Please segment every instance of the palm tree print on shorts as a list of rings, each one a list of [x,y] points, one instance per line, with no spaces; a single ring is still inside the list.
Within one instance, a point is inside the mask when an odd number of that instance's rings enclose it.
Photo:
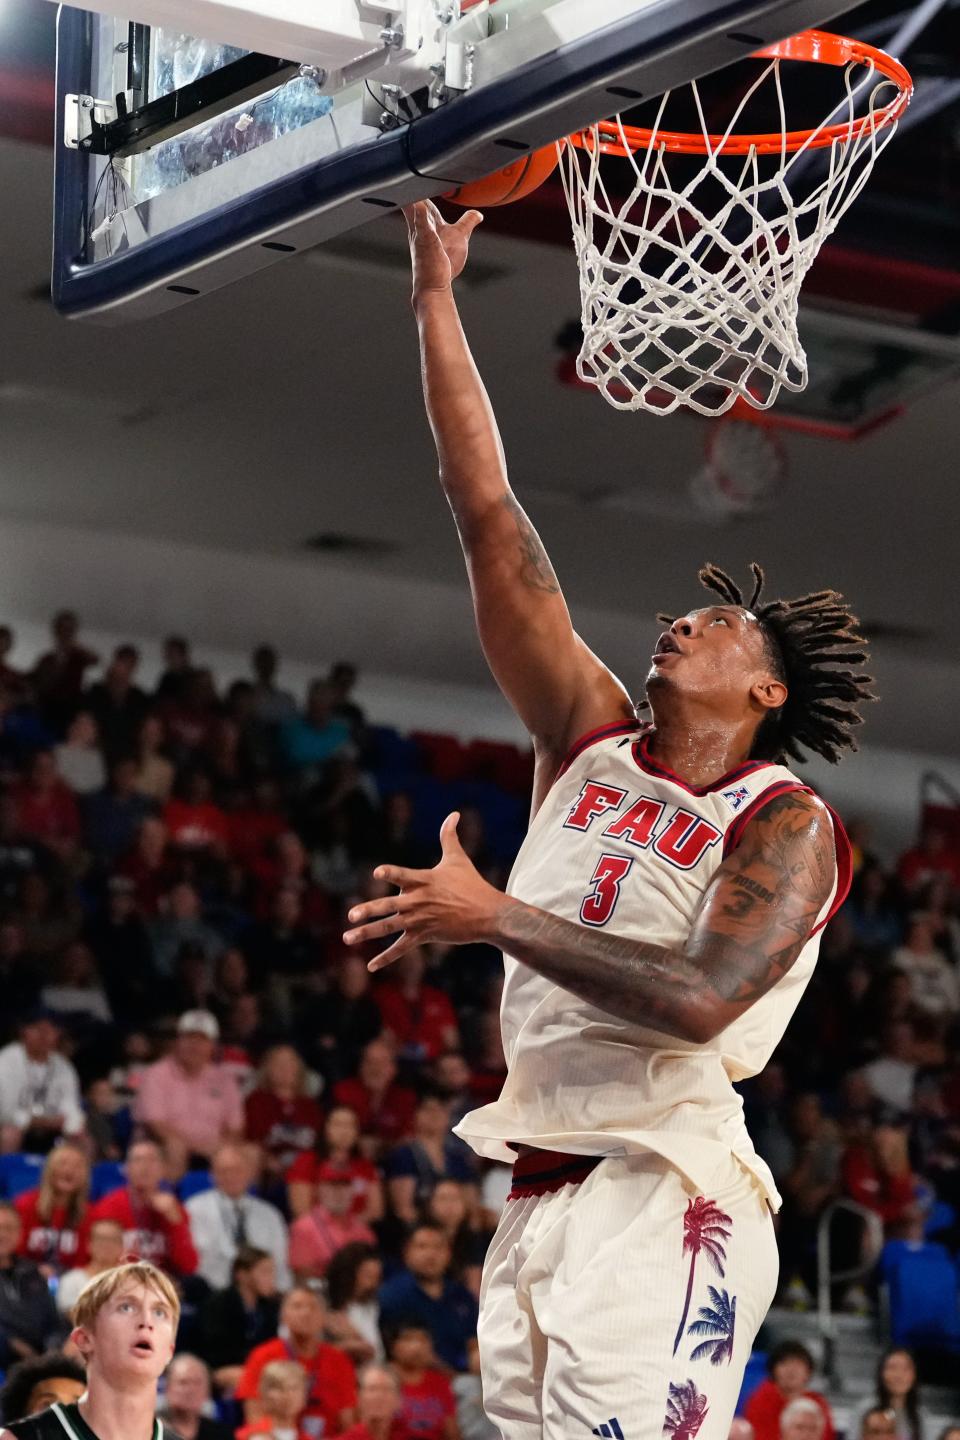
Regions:
[[[663,1434],[672,1437],[672,1440],[694,1440],[708,1412],[709,1407],[707,1397],[698,1390],[693,1380],[689,1379],[679,1384],[670,1383],[667,1411],[663,1427]]]
[[[712,1305],[699,1307],[699,1319],[689,1324],[687,1334],[710,1337],[695,1347],[690,1355],[691,1362],[709,1355],[712,1365],[720,1365],[725,1361],[729,1364],[732,1359],[736,1314],[736,1296],[730,1296],[726,1290],[707,1285]]]
[[[683,1255],[691,1254],[690,1267],[683,1310],[673,1347],[675,1355],[685,1329],[690,1306],[697,1260],[702,1251],[720,1277],[724,1279],[726,1255],[725,1244],[731,1237],[732,1219],[713,1202],[699,1196],[689,1201],[683,1223]]]

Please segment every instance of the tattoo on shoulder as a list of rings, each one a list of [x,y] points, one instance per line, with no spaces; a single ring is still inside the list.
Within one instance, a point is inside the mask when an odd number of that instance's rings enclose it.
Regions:
[[[789,971],[810,937],[834,884],[833,831],[823,806],[804,793],[792,792],[773,799],[747,828],[733,858],[736,866],[719,875],[716,893],[694,933],[691,953],[697,958],[704,981],[717,999],[743,1009],[763,995]]]
[[[537,533],[513,495],[506,497],[504,502],[513,515],[517,530],[521,565],[520,578],[527,587],[552,594],[559,593],[560,588],[545,549]]]

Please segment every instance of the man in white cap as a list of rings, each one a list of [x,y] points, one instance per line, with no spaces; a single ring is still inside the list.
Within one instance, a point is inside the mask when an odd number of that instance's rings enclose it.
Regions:
[[[233,1073],[213,1058],[220,1035],[215,1015],[205,1010],[190,1010],[180,1017],[172,1053],[149,1067],[144,1074],[136,1104],[136,1118],[165,1148],[170,1178],[177,1178],[190,1168],[206,1168],[219,1145],[226,1141],[244,1138],[244,1115],[242,1099]]]

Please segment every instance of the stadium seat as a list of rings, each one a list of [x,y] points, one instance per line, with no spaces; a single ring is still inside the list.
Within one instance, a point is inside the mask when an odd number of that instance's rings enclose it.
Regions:
[[[181,1202],[185,1202],[193,1196],[213,1188],[213,1180],[209,1171],[205,1170],[188,1171],[176,1185],[176,1193]]]
[[[767,1351],[753,1350],[747,1362],[735,1413],[741,1415],[753,1392],[767,1375]]]
[[[90,1198],[91,1202],[96,1202],[105,1195],[124,1186],[126,1182],[126,1175],[123,1163],[109,1160],[96,1163],[91,1169],[91,1181]]]
[[[14,1153],[0,1156],[0,1192],[5,1199],[11,1200],[23,1193],[37,1187],[40,1181],[45,1157],[37,1155]]]
[[[884,1246],[879,1263],[880,1273],[889,1290],[891,1330],[891,1340],[894,1345],[931,1347],[960,1354],[960,1304],[958,1300],[958,1276],[953,1262],[945,1247],[936,1243],[920,1241],[890,1241]]]

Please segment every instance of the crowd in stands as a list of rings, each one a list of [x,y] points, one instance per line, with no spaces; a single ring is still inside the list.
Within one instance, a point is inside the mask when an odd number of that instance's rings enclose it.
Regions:
[[[51,647],[27,670],[11,665],[14,635],[0,627],[0,1238],[0,1370],[8,1373],[1,1420],[29,1402],[37,1387],[77,1384],[76,1361],[63,1355],[71,1307],[88,1279],[133,1254],[165,1267],[183,1294],[179,1354],[166,1379],[166,1415],[183,1440],[348,1436],[356,1440],[497,1440],[482,1410],[476,1330],[482,1260],[510,1183],[508,1167],[480,1161],[450,1130],[466,1111],[498,1095],[505,1071],[499,1031],[500,957],[486,946],[417,948],[376,977],[339,939],[349,904],[382,893],[373,866],[432,864],[442,815],[461,808],[460,841],[485,876],[502,885],[523,830],[530,759],[515,748],[372,728],[353,697],[355,670],[342,662],[311,685],[304,706],[280,684],[276,651],[258,644],[249,674],[220,689],[180,636],[166,640],[162,675],[149,690],[138,682],[140,654],[126,643],[103,661],[83,642],[76,614],[55,616]],[[960,1242],[960,856],[946,829],[928,825],[918,845],[887,869],[857,832],[854,890],[826,934],[816,975],[773,1062],[742,1090],[750,1132],[781,1187],[782,1303],[801,1311],[814,1303],[817,1223],[830,1202],[845,1195],[877,1215],[887,1241],[952,1256]],[[834,1440],[830,1408],[809,1390],[811,1358],[795,1343],[770,1352],[769,1375],[747,1400],[741,1421],[758,1440]],[[908,1348],[887,1357],[859,1429],[865,1440],[931,1440],[917,1406],[917,1372]],[[863,1312],[877,1305],[877,1267],[833,1299]],[[854,1266],[866,1249],[862,1224],[838,1227],[839,1260]]]

